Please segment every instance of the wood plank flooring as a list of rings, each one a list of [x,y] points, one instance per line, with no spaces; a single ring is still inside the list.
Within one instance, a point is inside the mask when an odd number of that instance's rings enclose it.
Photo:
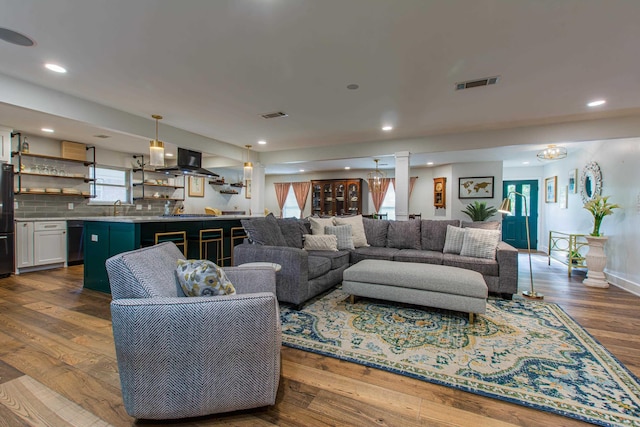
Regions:
[[[83,266],[31,273],[0,279],[0,426],[118,426],[141,425],[210,426],[550,426],[578,426],[582,422],[362,366],[285,347],[282,351],[282,374],[277,404],[273,407],[222,415],[167,422],[136,421],[127,415],[122,404],[109,312],[110,295],[82,289]],[[545,295],[545,301],[557,303],[634,373],[640,377],[640,298],[614,286],[608,289],[594,289],[583,286],[584,271],[576,271],[568,279],[565,265],[555,262],[548,266],[546,256],[537,253],[533,258],[535,289]],[[520,291],[529,288],[528,261],[525,254],[520,253]]]

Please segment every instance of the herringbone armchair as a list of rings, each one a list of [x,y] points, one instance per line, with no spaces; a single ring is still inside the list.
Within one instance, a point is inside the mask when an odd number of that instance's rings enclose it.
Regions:
[[[278,306],[275,294],[275,273],[272,268],[225,268],[225,272],[235,287],[237,295],[213,297],[183,297],[175,274],[176,260],[185,258],[174,243],[168,242],[114,256],[106,261],[113,300],[111,304],[112,322],[116,352],[125,409],[132,417],[144,419],[171,419],[198,416],[264,406],[274,404],[279,383],[281,335]]]

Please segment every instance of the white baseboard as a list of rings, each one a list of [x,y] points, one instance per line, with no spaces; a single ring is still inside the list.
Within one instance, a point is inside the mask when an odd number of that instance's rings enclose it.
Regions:
[[[613,285],[625,290],[635,295],[640,296],[640,284],[636,283],[630,281],[605,271],[606,277],[608,282]]]

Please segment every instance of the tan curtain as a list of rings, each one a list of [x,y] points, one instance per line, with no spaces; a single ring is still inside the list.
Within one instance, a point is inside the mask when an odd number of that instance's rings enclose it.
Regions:
[[[300,209],[300,218],[303,218],[303,213],[311,185],[312,184],[308,181],[304,182],[293,182],[292,184],[298,206]]]
[[[274,183],[278,205],[280,210],[280,217],[282,217],[282,212],[289,190],[291,183]]]
[[[410,177],[409,190],[409,197],[410,199],[416,180],[419,178],[417,177]],[[394,190],[396,189],[395,184],[395,178],[391,178],[391,180]]]
[[[386,195],[388,188],[389,184],[393,178],[381,178],[381,191],[377,192],[372,192],[370,191],[374,205],[375,213],[378,213]],[[373,188],[372,181],[373,180],[369,180],[369,189]]]

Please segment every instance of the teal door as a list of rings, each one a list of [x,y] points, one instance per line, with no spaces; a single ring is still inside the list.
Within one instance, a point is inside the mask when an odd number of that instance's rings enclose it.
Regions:
[[[538,180],[520,180],[518,181],[503,181],[503,198],[508,196],[511,201],[511,214],[503,217],[502,225],[503,241],[519,249],[527,249],[526,222],[527,215],[529,219],[530,241],[532,250],[537,249],[538,187]],[[514,192],[520,193],[522,196],[512,193]],[[526,210],[525,207],[525,198],[526,200]]]

